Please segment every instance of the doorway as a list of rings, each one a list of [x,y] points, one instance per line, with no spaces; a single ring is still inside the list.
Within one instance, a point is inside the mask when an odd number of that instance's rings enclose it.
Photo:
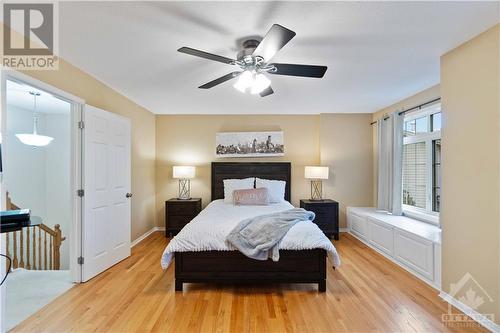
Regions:
[[[0,252],[12,258],[15,269],[0,288],[0,331],[13,327],[76,283],[89,280],[130,255],[131,205],[131,123],[128,118],[88,105],[80,98],[16,71],[3,71],[1,77],[1,151],[3,159],[3,171],[0,175],[2,209],[30,208],[33,216],[38,216],[44,227],[32,226],[14,236],[3,233],[0,238]],[[0,273],[5,273],[6,265],[1,264]],[[26,277],[30,276],[28,280],[22,280],[21,272]],[[16,314],[16,321],[12,320],[12,313]],[[35,279],[33,274],[44,274]],[[23,291],[26,298],[20,301]],[[17,288],[11,286],[17,282]]]
[[[81,251],[75,250],[80,242],[77,236],[79,207],[75,202],[74,187],[80,183],[78,172],[74,166],[79,157],[79,151],[76,147],[75,123],[81,116],[76,103],[16,77],[9,77],[4,80],[3,145],[3,177],[2,184],[6,197],[6,209],[30,209],[32,217],[37,217],[40,223],[34,226],[11,232],[5,234],[6,253],[12,260],[12,269],[6,281],[5,316],[7,330],[11,329],[70,288],[81,279],[75,260]]]

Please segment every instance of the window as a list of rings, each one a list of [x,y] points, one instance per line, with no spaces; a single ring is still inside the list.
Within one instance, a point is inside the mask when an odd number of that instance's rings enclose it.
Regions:
[[[425,142],[418,142],[416,143],[406,144],[403,148],[403,204],[425,209],[426,207],[426,198],[427,190],[426,186],[428,177],[426,163],[426,146]]]
[[[431,117],[431,127],[433,132],[436,131],[440,131],[441,129],[441,112],[430,115],[432,116]]]
[[[416,119],[410,120],[405,122],[405,130],[404,132],[405,136],[410,136],[419,134],[424,133],[428,131],[427,126],[427,121],[426,117],[422,117]]]
[[[433,168],[432,172],[433,172],[432,176],[433,196],[432,203],[434,212],[440,212],[440,205],[441,183],[441,139],[436,139],[438,140],[433,140]]]
[[[439,215],[440,207],[441,183],[441,105],[438,103],[416,112],[410,113],[404,118],[404,123],[403,170],[403,209],[407,215],[413,215],[415,214],[430,220],[436,222]]]

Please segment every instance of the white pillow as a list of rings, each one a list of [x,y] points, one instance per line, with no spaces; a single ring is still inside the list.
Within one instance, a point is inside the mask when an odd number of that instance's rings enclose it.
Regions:
[[[276,180],[271,180],[256,178],[256,188],[267,188],[268,190],[270,203],[279,203],[285,201],[285,193],[286,181]]]
[[[233,192],[236,190],[248,189],[252,189],[254,188],[254,184],[255,178],[251,177],[252,178],[238,179],[227,179],[223,180],[224,186],[224,202],[229,203],[233,203]]]

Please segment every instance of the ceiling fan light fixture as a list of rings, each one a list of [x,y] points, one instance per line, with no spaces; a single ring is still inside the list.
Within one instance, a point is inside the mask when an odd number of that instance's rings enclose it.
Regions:
[[[254,79],[254,75],[251,71],[247,70],[245,70],[239,77],[237,81],[233,86],[234,88],[243,93],[244,93],[253,86]]]
[[[271,82],[266,76],[261,73],[257,73],[252,70],[245,70],[240,76],[236,83],[233,85],[235,89],[243,93],[247,93],[248,91],[252,94],[258,94],[260,93],[270,86]]]
[[[255,77],[251,90],[251,94],[259,94],[270,86],[271,82],[265,75],[261,74],[257,74]]]

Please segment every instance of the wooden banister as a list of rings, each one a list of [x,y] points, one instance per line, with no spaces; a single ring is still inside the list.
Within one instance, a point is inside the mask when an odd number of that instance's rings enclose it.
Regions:
[[[53,229],[43,223],[32,227],[24,228],[20,230],[6,233],[7,254],[12,254],[12,269],[19,268],[24,268],[30,270],[60,270],[60,249],[62,242],[67,238],[62,236],[62,231],[59,224],[56,224]],[[13,210],[20,208],[13,203],[7,191],[6,206],[7,210]]]
[[[54,228],[56,233],[54,240],[53,256],[54,260],[54,269],[59,271],[60,267],[60,247],[62,243],[66,238],[67,237],[62,237],[62,232],[59,224],[56,224]]]
[[[9,210],[15,210],[20,209],[19,207],[12,203],[11,199],[9,195],[9,192],[7,192],[6,195],[6,209]]]

